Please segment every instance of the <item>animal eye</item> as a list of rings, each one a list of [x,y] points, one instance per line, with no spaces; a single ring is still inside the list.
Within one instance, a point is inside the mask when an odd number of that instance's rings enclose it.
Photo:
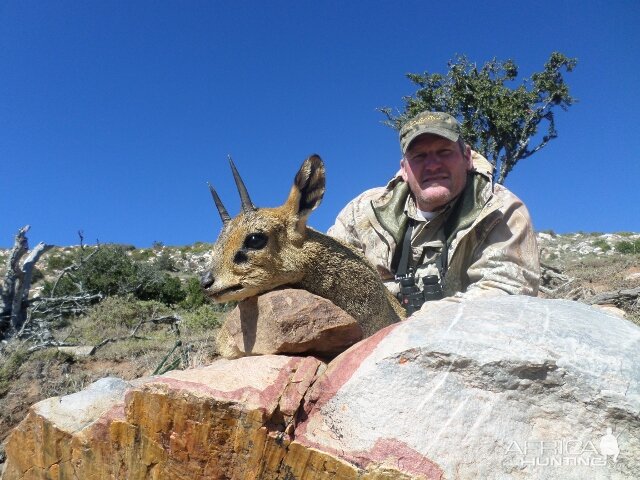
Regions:
[[[263,248],[267,245],[268,238],[265,234],[261,233],[252,233],[247,236],[244,241],[244,246],[249,249],[258,250]]]

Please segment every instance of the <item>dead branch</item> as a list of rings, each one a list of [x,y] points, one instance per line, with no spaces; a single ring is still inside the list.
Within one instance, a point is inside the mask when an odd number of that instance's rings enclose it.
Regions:
[[[102,300],[105,296],[100,293],[94,294],[86,294],[63,296],[65,297],[38,297],[30,301],[30,307],[27,318],[21,331],[30,323],[33,318],[44,318],[49,323],[65,316],[73,315],[75,316],[86,313],[90,306]]]
[[[22,274],[19,278],[14,295],[14,302],[11,314],[11,327],[14,332],[19,331],[23,325],[27,317],[26,313],[23,311],[28,305],[28,299],[31,286],[31,281],[34,267],[41,255],[53,246],[40,242],[34,249],[30,251],[28,255],[22,264],[21,269]]]
[[[539,288],[541,292],[550,297],[555,298],[566,298],[568,288],[571,286],[575,279],[563,274],[560,269],[546,264],[541,263],[541,283]]]
[[[14,245],[9,256],[0,298],[0,336],[11,336],[20,331],[27,317],[28,298],[34,267],[41,255],[52,247],[41,242],[28,254],[25,260],[21,263],[22,258],[29,250],[26,234],[31,227],[27,225],[19,230],[16,236]]]
[[[617,306],[626,305],[631,305],[639,301],[640,293],[640,287],[632,289],[625,289],[601,293],[597,294],[592,297],[587,299],[586,302],[591,305],[596,304],[613,304]]]
[[[11,316],[11,310],[13,306],[16,283],[22,273],[19,266],[20,260],[28,250],[28,241],[26,235],[31,226],[27,225],[18,230],[15,239],[14,244],[7,260],[5,276],[3,281],[0,299],[2,303],[0,310],[0,315],[9,320]]]

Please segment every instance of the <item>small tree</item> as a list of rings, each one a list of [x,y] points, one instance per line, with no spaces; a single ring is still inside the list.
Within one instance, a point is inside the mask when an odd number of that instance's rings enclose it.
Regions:
[[[444,76],[438,73],[408,74],[408,78],[419,87],[415,95],[404,97],[404,111],[395,115],[389,107],[379,109],[388,118],[384,123],[398,130],[407,119],[423,111],[440,111],[449,113],[460,121],[465,141],[494,164],[498,183],[503,183],[509,173],[519,161],[532,155],[547,145],[549,141],[557,137],[554,114],[555,106],[567,110],[576,100],[571,97],[561,71],[571,72],[578,61],[553,51],[542,72],[535,73],[514,89],[509,85],[518,75],[517,65],[511,60],[502,62],[495,59],[488,62],[480,69],[463,55],[448,62],[449,72]],[[545,122],[547,132],[539,139],[533,139]]]

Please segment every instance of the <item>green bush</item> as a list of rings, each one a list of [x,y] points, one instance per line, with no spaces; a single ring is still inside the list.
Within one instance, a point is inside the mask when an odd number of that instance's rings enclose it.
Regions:
[[[168,250],[164,249],[156,259],[155,264],[157,268],[163,271],[174,272],[178,271],[174,260]]]
[[[85,260],[75,272],[62,277],[54,293],[56,296],[71,295],[84,291],[91,293],[101,293],[108,296],[132,294],[140,300],[157,300],[168,305],[177,303],[185,299],[186,295],[178,279],[159,269],[156,265],[142,262],[137,262],[128,255],[126,247],[115,245],[100,246],[97,252]],[[45,282],[44,295],[51,296],[53,287],[53,282]]]
[[[605,240],[601,238],[592,242],[592,246],[601,248],[604,252],[611,250],[611,247],[606,240]]]
[[[183,324],[186,329],[194,331],[204,331],[214,329],[220,326],[223,313],[211,305],[205,304],[195,309],[182,314]]]
[[[85,289],[93,293],[99,292],[108,296],[121,294],[132,293],[138,284],[138,273],[135,264],[131,258],[127,255],[125,247],[119,246],[106,246],[100,248],[98,252],[85,262],[82,267],[78,271],[78,275]]]
[[[196,278],[190,278],[187,282],[185,287],[186,295],[185,299],[180,303],[180,306],[188,310],[194,310],[198,308],[207,303],[207,298],[201,286],[200,285],[200,281]]]
[[[57,284],[53,281],[46,280],[44,283],[42,293],[45,297],[73,295],[77,294],[80,290],[80,285],[76,282],[74,277],[66,275],[60,279]],[[55,292],[53,289],[55,285]]]
[[[183,289],[179,279],[159,270],[156,265],[146,264],[138,264],[137,280],[139,285],[134,293],[137,298],[144,300],[158,300],[165,304],[170,305],[177,304],[185,299],[186,293]]]
[[[47,258],[47,267],[49,271],[56,270],[61,270],[73,264],[73,259],[71,255],[52,255]]]
[[[41,270],[36,267],[34,267],[32,271],[31,283],[32,285],[44,279],[45,277]]]
[[[624,254],[633,254],[640,253],[640,239],[636,239],[635,241],[628,241],[624,240],[616,243],[615,248],[617,252]]]
[[[135,261],[144,261],[148,260],[154,256],[153,251],[149,249],[140,249],[130,252],[130,258],[131,258]]]

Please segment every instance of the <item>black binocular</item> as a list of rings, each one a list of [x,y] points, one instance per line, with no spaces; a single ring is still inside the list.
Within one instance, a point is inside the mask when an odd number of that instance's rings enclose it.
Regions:
[[[399,279],[400,287],[400,291],[398,295],[399,300],[409,315],[420,309],[425,302],[435,300],[443,299],[443,291],[437,275],[427,275],[422,278],[423,286],[422,291],[416,284],[415,278],[412,274],[403,278]]]

